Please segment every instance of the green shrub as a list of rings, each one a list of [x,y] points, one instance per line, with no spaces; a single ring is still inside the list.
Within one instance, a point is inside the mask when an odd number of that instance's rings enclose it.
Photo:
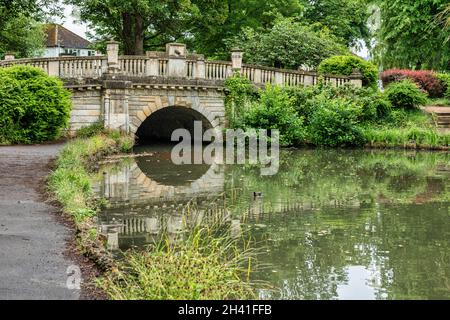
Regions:
[[[347,100],[339,98],[340,99],[329,100],[325,98],[321,98],[317,102],[319,106],[312,116],[309,128],[311,141],[318,146],[339,147],[360,146],[364,144],[365,140],[362,131],[358,125],[358,119],[361,113],[361,108],[352,103]]]
[[[285,146],[297,144],[303,140],[305,135],[305,130],[303,126],[303,119],[297,116],[293,104],[293,100],[282,88],[275,86],[267,86],[265,90],[262,93],[258,102],[252,103],[250,109],[245,116],[245,126],[248,127],[258,129],[278,129],[280,132],[280,143]]]
[[[438,79],[439,80],[444,88],[445,91],[444,96],[445,98],[450,99],[450,73],[440,73],[436,75]]]
[[[362,74],[363,78],[363,86],[375,87],[377,85],[378,73],[377,67],[373,64],[364,60],[364,59],[355,56],[347,55],[341,56],[334,56],[324,60],[321,62],[318,68],[318,71],[323,74],[338,75],[350,76],[353,72],[354,69],[359,69]]]
[[[355,99],[355,103],[356,103],[362,106],[362,112],[361,121],[378,122],[382,121],[389,117],[391,113],[392,109],[392,105],[389,99],[381,92],[378,92],[370,96],[363,97],[359,99]]]
[[[293,108],[295,109],[297,115],[304,119],[304,123],[308,124],[310,118],[314,112],[316,108],[313,100],[316,96],[320,94],[321,90],[318,86],[314,86],[304,87],[299,86],[295,87],[286,87],[282,89],[291,99]]]
[[[394,107],[406,109],[413,109],[418,107],[427,103],[427,98],[426,94],[421,91],[415,83],[410,80],[403,80],[403,81],[391,83],[386,90],[386,94],[388,98],[391,102]]]
[[[67,127],[70,114],[71,106],[70,93],[63,86],[62,82],[58,79],[47,76],[42,70],[33,67],[19,66],[14,66],[9,68],[1,69],[0,74],[0,140],[7,141],[10,143],[38,143],[55,139],[59,137],[62,129]]]
[[[243,115],[246,111],[247,106],[252,100],[257,98],[258,94],[257,88],[251,84],[250,80],[243,76],[237,73],[232,77],[228,78],[225,82],[225,86],[227,94],[225,100],[225,104],[227,117],[229,124],[231,128],[235,128],[242,127]]]
[[[104,127],[103,122],[99,121],[98,121],[90,125],[86,126],[85,126],[81,128],[76,131],[76,137],[81,138],[89,138],[101,133],[104,131]]]

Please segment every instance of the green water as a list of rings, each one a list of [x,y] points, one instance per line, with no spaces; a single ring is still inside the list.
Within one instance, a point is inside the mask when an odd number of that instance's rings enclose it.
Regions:
[[[115,252],[143,246],[156,240],[163,229],[168,231],[174,241],[180,233],[195,225],[211,223],[220,217],[228,222],[231,235],[251,234],[259,251],[260,269],[252,275],[254,281],[263,281],[265,289],[259,290],[260,298],[283,299],[450,299],[450,155],[442,153],[423,153],[396,151],[338,151],[286,150],[282,152],[280,170],[276,176],[262,177],[258,168],[253,166],[194,165],[188,166],[174,166],[170,160],[170,147],[154,147],[137,150],[154,153],[150,156],[127,160],[122,163],[103,167],[96,184],[98,195],[107,198],[110,203],[100,215],[99,224],[108,238],[109,248]],[[261,197],[255,197],[254,192],[262,193]]]

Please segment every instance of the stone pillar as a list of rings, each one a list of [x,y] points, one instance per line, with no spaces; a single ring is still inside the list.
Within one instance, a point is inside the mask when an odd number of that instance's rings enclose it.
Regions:
[[[112,251],[120,249],[119,248],[119,232],[117,231],[113,232],[111,232],[107,234],[107,249]]]
[[[116,73],[120,71],[119,58],[119,42],[114,41],[111,41],[107,42],[107,60],[108,72],[111,73]]]
[[[240,74],[242,70],[243,52],[241,49],[236,48],[234,49],[233,49],[231,54],[232,64],[232,69],[233,73],[239,72]]]
[[[199,55],[196,66],[196,79],[205,79],[206,75],[206,70],[205,59],[203,55]]]
[[[257,68],[256,70],[255,68],[254,77],[254,83],[259,84],[263,83],[262,82],[262,69]]]
[[[312,86],[314,82],[313,77],[313,76],[309,74],[305,74],[304,77],[304,86]]]
[[[48,66],[48,72],[49,76],[59,77],[60,75],[60,61],[58,60],[50,60]]]
[[[282,73],[278,71],[275,72],[274,83],[276,85],[281,85],[279,86],[283,85],[283,73]]]
[[[363,84],[362,78],[362,74],[359,69],[353,69],[353,71],[351,75],[349,77],[351,85],[352,83],[355,87],[360,88],[361,88]]]
[[[187,69],[186,58],[187,52],[185,44],[170,43],[166,45],[166,52],[169,58],[168,63],[168,71],[167,75],[170,77],[187,77]]]
[[[147,233],[153,234],[158,235],[161,227],[160,226],[159,220],[156,218],[145,218],[145,229]]]
[[[125,133],[130,133],[129,120],[129,90],[131,87],[132,83],[128,81],[112,80],[105,80],[103,84],[104,88],[103,105],[104,127],[110,129],[115,130],[119,130]]]
[[[6,61],[10,61],[15,60],[15,55],[11,53],[6,53],[4,59]]]
[[[159,76],[159,61],[157,53],[152,51],[148,51],[146,54],[148,58],[147,63],[147,76]]]

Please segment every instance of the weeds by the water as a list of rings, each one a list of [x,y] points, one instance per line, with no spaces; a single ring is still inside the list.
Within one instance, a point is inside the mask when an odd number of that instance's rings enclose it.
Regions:
[[[91,185],[91,181],[88,172],[88,168],[92,162],[100,156],[121,151],[131,150],[132,145],[132,141],[130,137],[119,134],[121,133],[105,132],[86,139],[77,139],[70,142],[65,146],[60,154],[56,163],[56,170],[50,175],[48,183],[49,188],[55,199],[62,204],[64,212],[72,216],[77,224],[95,215],[92,204],[90,202],[92,190]]]
[[[124,261],[119,264],[118,270],[99,281],[104,288],[111,299],[128,300],[187,300],[246,299],[255,298],[254,290],[248,281],[249,274],[255,254],[248,247],[243,249],[236,240],[226,233],[220,225],[204,226],[196,228],[187,235],[179,235],[175,241],[170,241],[168,234],[158,243],[141,252],[130,252],[126,254]]]
[[[435,129],[414,127],[406,128],[389,128],[383,127],[379,128],[373,127],[368,127],[363,129],[363,133],[370,146],[393,147],[404,147],[434,149],[432,148],[441,149],[450,146],[450,134],[440,133]]]

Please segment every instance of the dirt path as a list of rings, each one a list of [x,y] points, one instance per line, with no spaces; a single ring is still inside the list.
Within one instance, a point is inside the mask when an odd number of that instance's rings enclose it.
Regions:
[[[49,171],[48,164],[62,147],[61,143],[52,145],[0,147],[0,299],[79,299],[81,290],[69,290],[66,285],[67,279],[67,267],[77,264],[66,253],[66,241],[71,235],[70,229],[55,220],[55,213],[58,209],[45,202],[40,192],[45,177]]]

